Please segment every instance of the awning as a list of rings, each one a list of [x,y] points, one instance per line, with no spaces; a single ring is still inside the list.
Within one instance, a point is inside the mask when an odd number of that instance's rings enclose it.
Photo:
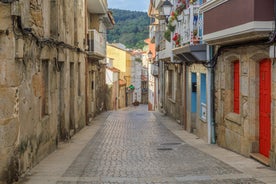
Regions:
[[[205,44],[200,44],[198,45],[187,45],[175,48],[174,50],[173,48],[173,54],[180,60],[186,63],[190,63],[205,62],[207,61],[207,45]]]

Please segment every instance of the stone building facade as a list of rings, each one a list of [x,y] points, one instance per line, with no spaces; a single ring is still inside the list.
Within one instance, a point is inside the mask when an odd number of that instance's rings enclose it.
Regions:
[[[183,101],[184,99],[182,98],[184,94],[185,93],[181,93],[184,91],[184,77],[185,73],[183,71],[183,65],[179,64],[167,63],[165,65],[164,85],[165,87],[164,108],[166,113],[180,123],[181,119],[183,124],[183,115],[184,111],[183,106],[184,102]]]
[[[92,52],[87,52],[88,12],[93,10],[89,9],[94,1],[80,0],[66,1],[68,0],[20,0],[18,1],[0,1],[0,72],[0,183],[12,183],[51,152],[57,148],[59,142],[68,139],[87,124],[87,90],[88,86],[87,71],[90,56]],[[105,82],[105,74],[101,68],[97,68],[98,73],[95,80],[100,81],[95,90],[99,93],[100,89]],[[102,6],[107,6],[106,1],[99,1]],[[112,18],[108,18],[112,23]]]
[[[207,47],[202,40],[203,26],[202,14],[199,12],[199,8],[205,1],[201,0],[193,1],[187,1],[171,0],[168,2],[160,0],[155,0],[150,2],[148,13],[150,17],[154,18],[150,27],[150,40],[155,43],[157,67],[158,73],[158,84],[156,90],[158,93],[158,109],[173,118],[182,125],[184,129],[195,134],[206,141],[210,142],[211,138],[210,127],[211,124],[207,117],[207,109],[210,109],[210,104],[207,100],[207,91],[209,71],[204,65],[207,61]],[[171,10],[169,15],[165,15],[162,9],[163,4],[171,4]]]
[[[274,12],[275,8],[275,4],[273,0],[269,0],[265,2],[246,0],[218,1],[210,0],[201,8],[204,14],[204,40],[209,44],[212,51],[213,57],[215,77],[214,83],[215,89],[214,93],[215,105],[215,118],[217,138],[217,143],[221,146],[239,153],[243,155],[252,157],[276,169],[276,150],[275,139],[276,141],[275,126],[276,121],[275,90],[276,68],[274,63],[275,57],[275,34],[274,26],[275,16]],[[213,19],[216,15],[216,20]]]
[[[269,48],[265,46],[250,45],[252,46],[244,46],[229,50],[222,53],[218,60],[218,63],[216,68],[215,87],[216,121],[218,124],[217,128],[218,136],[218,144],[249,157],[250,153],[259,153],[260,145],[260,123],[263,123],[260,118],[261,114],[261,109],[267,105],[260,103],[263,97],[267,97],[261,95],[261,87],[262,83],[265,83],[264,79],[271,81],[271,87],[270,95],[275,94],[275,88],[272,88],[275,84],[272,79],[273,75],[270,75],[276,72],[269,57]],[[235,104],[235,75],[235,64],[239,65],[238,71],[239,75],[239,93],[237,98],[239,99],[237,106]],[[267,79],[265,79],[266,76],[262,74],[260,70],[263,66],[262,65],[266,63],[270,65],[270,74]],[[274,105],[270,106],[270,102],[268,102],[269,109],[268,116],[273,117],[271,110],[275,108]],[[275,119],[271,118],[271,123],[275,123]],[[269,131],[274,132],[272,125]],[[275,99],[274,96],[272,96],[272,103]],[[271,154],[274,152],[271,148]],[[273,141],[271,143],[273,146]]]
[[[88,25],[88,35],[87,39],[88,43],[88,48],[87,46],[88,53],[86,69],[86,76],[87,84],[86,93],[87,99],[86,103],[87,121],[91,121],[96,115],[107,109],[107,102],[106,100],[108,96],[107,93],[108,90],[105,79],[106,65],[106,55],[107,29],[112,29],[115,23],[111,13],[107,8],[107,0],[102,0],[100,1],[88,1],[88,13],[87,17]]]
[[[187,103],[186,110],[187,108],[186,115],[186,130],[195,134],[202,139],[208,142],[208,135],[207,112],[207,108],[209,104],[209,102],[207,102],[207,85],[208,83],[207,78],[209,74],[207,69],[201,64],[193,64],[190,66],[186,67],[187,78],[186,81],[186,87]]]

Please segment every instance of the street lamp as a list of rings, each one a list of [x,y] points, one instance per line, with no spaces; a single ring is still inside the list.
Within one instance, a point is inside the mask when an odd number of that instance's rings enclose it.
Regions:
[[[172,7],[173,7],[172,3],[168,0],[167,0],[165,1],[164,1],[161,8],[162,8],[163,14],[164,14],[166,18],[166,22],[169,20],[167,20],[171,12]]]

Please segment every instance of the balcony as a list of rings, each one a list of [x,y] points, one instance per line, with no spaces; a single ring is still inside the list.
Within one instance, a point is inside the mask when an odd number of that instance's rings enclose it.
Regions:
[[[97,32],[97,30],[93,29],[89,30],[88,31],[88,51],[87,49],[88,56],[89,58],[96,59],[100,60],[105,58],[106,56],[106,44],[105,39],[102,34]]]
[[[88,0],[87,3],[88,12],[90,13],[99,14],[106,14],[108,10],[107,0]]]
[[[199,11],[200,6],[199,2],[192,4],[186,9],[176,19],[181,20],[177,25],[175,30],[173,34],[172,40],[173,46],[172,51],[175,58],[181,62],[185,62],[187,64],[207,62],[207,56],[206,52],[207,46],[203,43],[202,39],[203,31],[203,15]]]
[[[178,59],[187,64],[198,63],[206,62],[207,60],[207,56],[206,52],[207,50],[207,46],[206,44],[192,45],[187,44],[187,45],[173,49],[173,53]]]
[[[268,0],[264,1],[256,0],[212,0],[207,2],[200,7],[200,11],[204,13],[204,33],[203,40],[209,44],[217,44],[222,45],[235,43],[240,42],[244,42],[254,40],[267,39],[274,26],[273,20],[274,0]]]
[[[150,64],[151,66],[150,65],[151,69],[150,72],[151,70],[151,75],[158,77],[159,73],[159,69],[158,65],[154,64]]]
[[[179,23],[175,23],[176,25],[175,31],[172,34],[173,47],[175,48],[179,46],[188,45],[186,44],[194,45],[203,44],[202,38],[203,34],[203,15],[199,11],[200,4],[191,4],[188,8],[184,10],[181,14],[177,16],[178,22]],[[177,44],[174,40],[176,35],[180,36],[179,37],[179,41],[177,38]]]

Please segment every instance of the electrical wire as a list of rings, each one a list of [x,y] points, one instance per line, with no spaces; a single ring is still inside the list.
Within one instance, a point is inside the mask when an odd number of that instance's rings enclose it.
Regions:
[[[0,0],[0,2],[4,3],[5,4],[12,3],[16,1],[19,1],[17,0]]]
[[[274,0],[274,30],[269,38],[269,39],[268,43],[272,43],[276,41],[276,0]]]
[[[268,45],[276,42],[276,0],[274,0],[274,29],[271,35],[268,39],[269,40],[262,40],[249,42],[237,44],[233,45],[223,46],[219,48],[217,52],[212,59],[208,62],[201,63],[207,68],[214,68],[216,66],[218,57],[220,56],[222,51],[226,49],[235,48],[237,48],[241,46],[245,46],[254,44],[257,45]]]
[[[55,39],[51,38],[49,38],[41,37],[35,34],[31,28],[23,28],[21,22],[21,18],[18,16],[12,16],[13,31],[16,36],[19,37],[23,37],[31,39],[35,41],[36,45],[40,48],[42,48],[46,46],[52,47],[65,48],[73,51],[82,53],[86,53],[85,51],[78,47],[73,46],[62,41],[59,41]]]
[[[224,50],[228,49],[232,49],[244,46],[257,45],[265,45],[269,46],[270,44],[271,43],[266,40],[268,39],[263,39],[265,40],[260,40],[247,42],[236,44],[231,45],[227,45],[219,47],[218,51],[217,52],[212,59],[208,62],[202,62],[202,65],[207,68],[214,68],[216,66],[218,58]]]

